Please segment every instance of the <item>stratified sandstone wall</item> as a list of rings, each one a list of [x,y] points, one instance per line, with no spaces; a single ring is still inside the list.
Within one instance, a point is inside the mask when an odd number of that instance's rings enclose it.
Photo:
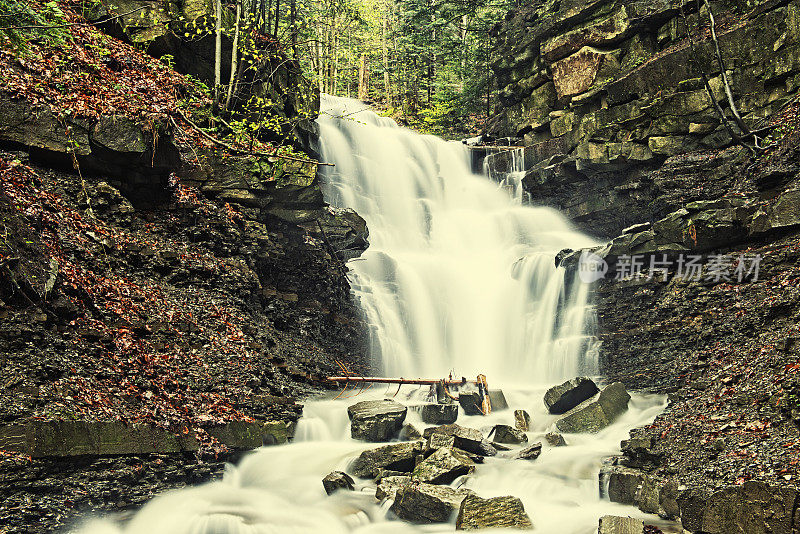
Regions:
[[[493,65],[500,91],[496,114],[486,128],[491,135],[518,137],[526,144],[526,162],[531,169],[523,182],[535,201],[559,207],[585,230],[598,236],[613,237],[629,224],[654,221],[692,201],[717,198],[733,184],[724,159],[705,162],[697,158],[687,164],[675,155],[700,150],[716,150],[732,142],[719,120],[701,78],[701,69],[707,73],[716,96],[725,105],[723,82],[713,52],[705,9],[698,14],[695,2],[675,0],[550,0],[530,3],[514,11],[492,31],[496,39]],[[800,84],[800,2],[794,1],[711,2],[717,21],[717,32],[737,105],[748,124],[758,126],[794,97]],[[695,52],[687,39],[687,27],[694,32]],[[696,164],[706,164],[705,172],[697,172]],[[504,166],[500,155],[494,165]]]

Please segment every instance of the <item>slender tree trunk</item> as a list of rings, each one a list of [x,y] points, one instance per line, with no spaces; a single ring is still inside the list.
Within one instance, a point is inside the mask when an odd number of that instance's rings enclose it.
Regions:
[[[392,92],[389,68],[388,43],[387,44],[388,22],[388,13],[384,12],[382,24],[382,48],[384,72],[383,76],[384,80],[384,88],[387,104],[391,105],[392,101]]]
[[[365,53],[362,53],[360,57],[359,64],[358,91],[358,99],[364,101],[369,100],[369,69],[368,60]]]
[[[275,9],[274,31],[274,35],[277,39],[278,36],[280,16],[280,0],[276,0]]]
[[[291,39],[291,43],[293,54],[293,58],[296,59],[298,58],[297,47],[297,19],[296,4],[296,0],[291,0],[290,5],[290,17]]]
[[[237,80],[238,51],[241,16],[241,0],[236,4],[236,16],[234,38],[232,47],[230,76],[229,81],[225,106],[225,110],[229,109],[231,100]]]
[[[334,61],[332,81],[332,87],[333,89],[331,94],[337,94],[338,86],[339,64],[339,52],[338,48],[339,42],[339,37],[338,32],[334,33],[332,50]]]
[[[221,0],[216,0],[216,25],[215,50],[214,91],[214,100],[215,106],[219,104],[220,100],[221,74],[222,52],[222,9]]]
[[[324,70],[322,48],[322,44],[323,32],[319,21],[316,26],[317,29],[316,34],[316,41],[314,45],[315,54],[317,59],[317,70],[318,84],[320,92],[324,92]]]

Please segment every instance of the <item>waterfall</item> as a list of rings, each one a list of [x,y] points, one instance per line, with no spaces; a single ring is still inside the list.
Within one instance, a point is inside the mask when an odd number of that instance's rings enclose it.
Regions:
[[[323,168],[324,193],[331,204],[354,209],[368,222],[370,246],[361,258],[349,263],[351,286],[369,324],[373,355],[382,372],[389,376],[443,377],[452,371],[459,377],[485,373],[491,381],[549,383],[581,373],[596,373],[590,353],[591,339],[586,335],[587,289],[583,283],[565,284],[565,273],[553,264],[558,250],[594,245],[591,239],[573,230],[563,216],[551,208],[523,206],[521,181],[524,174],[521,154],[514,154],[511,172],[491,180],[471,172],[469,149],[462,144],[415,133],[379,116],[359,101],[323,95],[319,128],[322,159],[336,166]]]
[[[353,208],[369,222],[370,246],[363,256],[348,263],[353,291],[370,325],[375,359],[387,375],[441,377],[453,370],[460,377],[485,373],[493,386],[503,388],[510,408],[528,410],[531,417],[530,442],[545,441],[557,417],[547,411],[541,399],[549,385],[579,373],[596,374],[589,335],[586,285],[574,280],[566,284],[564,271],[553,265],[558,250],[592,245],[592,240],[572,230],[564,218],[552,209],[524,206],[521,184],[525,169],[515,163],[504,173],[482,176],[471,173],[468,150],[462,145],[414,133],[376,115],[357,101],[323,96],[320,151],[326,161],[336,163],[323,177],[326,198],[336,206]],[[380,387],[307,401],[293,444],[260,448],[226,470],[223,480],[159,495],[125,523],[107,519],[83,525],[81,534],[270,534],[274,533],[413,534],[454,531],[454,524],[416,525],[395,519],[387,502],[378,502],[373,480],[357,479],[355,490],[326,495],[320,480],[333,470],[345,471],[357,455],[378,445],[351,439],[347,407],[360,400],[380,400],[390,395],[410,407],[405,421],[422,430],[427,426],[416,407],[428,400],[428,389],[409,386],[388,391]],[[537,461],[512,460],[513,451],[485,459],[471,476],[456,481],[484,497],[512,495],[520,498],[540,534],[587,534],[595,532],[601,515],[643,515],[638,510],[600,500],[597,476],[602,458],[617,453],[630,428],[648,423],[664,408],[665,398],[634,394],[627,413],[596,434],[569,434],[569,447],[545,447]],[[459,414],[458,424],[488,432],[494,425],[512,423],[512,409],[481,415]]]

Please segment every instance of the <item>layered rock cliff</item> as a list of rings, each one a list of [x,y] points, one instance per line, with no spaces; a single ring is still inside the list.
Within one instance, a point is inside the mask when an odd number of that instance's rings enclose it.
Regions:
[[[607,242],[591,251],[608,272],[592,286],[597,307],[601,373],[630,387],[670,394],[668,408],[651,426],[637,430],[602,475],[610,498],[667,517],[680,517],[686,530],[725,534],[798,531],[798,469],[797,338],[800,321],[797,256],[800,249],[798,86],[800,71],[800,5],[797,1],[711,2],[720,49],[735,106],[750,129],[761,131],[763,150],[750,151],[734,141],[712,102],[719,101],[729,122],[733,116],[711,34],[708,9],[700,2],[572,1],[531,3],[514,10],[495,29],[494,67],[500,89],[497,113],[487,127],[491,135],[516,137],[522,143],[527,172],[522,182],[534,203],[557,206],[583,230]],[[568,269],[581,269],[580,252],[564,251],[556,261]],[[488,157],[491,166],[502,170],[513,162],[509,152]],[[697,271],[688,276],[686,260],[697,257]],[[750,270],[753,258],[758,258],[758,271]]]
[[[737,154],[717,152],[732,142],[713,107],[701,75],[707,75],[714,97],[727,109],[723,80],[710,37],[707,10],[697,11],[695,2],[662,1],[650,2],[593,0],[530,3],[509,14],[506,21],[492,29],[496,40],[493,65],[499,88],[499,105],[487,129],[492,135],[524,138],[529,172],[523,182],[534,198],[559,207],[589,233],[612,238],[630,224],[657,220],[689,202],[717,198],[734,187],[730,164]],[[755,130],[796,96],[800,77],[800,7],[796,2],[712,2],[720,48],[736,104],[745,121]],[[783,184],[781,176],[771,175],[760,178],[759,189],[770,191]],[[690,160],[673,156],[694,152]]]

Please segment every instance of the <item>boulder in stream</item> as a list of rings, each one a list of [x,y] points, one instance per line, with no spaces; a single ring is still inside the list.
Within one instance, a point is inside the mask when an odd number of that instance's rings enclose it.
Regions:
[[[538,442],[531,445],[520,450],[516,457],[517,459],[530,460],[536,460],[540,455],[542,451],[542,442]]]
[[[532,522],[519,498],[511,496],[497,497],[488,499],[484,499],[472,494],[465,497],[462,501],[456,521],[456,530],[473,530],[495,528],[507,528],[521,530],[528,530],[533,529]]]
[[[401,519],[416,523],[439,523],[449,521],[454,513],[458,510],[462,502],[467,496],[472,494],[471,490],[461,489],[455,489],[448,486],[440,486],[423,483],[418,484],[414,483],[400,487],[396,491],[394,501],[390,509]]]
[[[424,423],[437,425],[456,423],[455,422],[458,416],[458,405],[454,404],[427,404],[421,407],[421,417]]]
[[[339,489],[354,490],[354,481],[350,476],[343,472],[339,471],[334,471],[323,478],[322,483],[327,494],[330,495]]]
[[[597,394],[599,390],[596,384],[590,379],[586,377],[577,377],[549,389],[544,396],[544,402],[551,414],[563,414]]]
[[[556,422],[556,426],[559,431],[565,433],[595,433],[611,424],[623,413],[627,410],[628,403],[631,398],[622,383],[617,382],[606,387],[594,398],[584,402],[576,407]]]
[[[628,517],[609,516],[602,517],[599,521],[599,525],[598,534],[642,534],[644,531],[644,523],[640,520]]]
[[[565,440],[561,434],[557,432],[550,432],[545,435],[545,439],[551,447],[555,447],[566,446],[567,444]]]
[[[476,392],[471,393],[459,393],[459,403],[464,410],[466,415],[484,415],[482,408],[482,402],[481,395]]]
[[[399,403],[389,400],[376,400],[372,401],[363,401],[348,407],[348,415],[351,421],[351,438],[372,442],[383,442],[388,441],[399,434],[407,413],[407,408]]]
[[[392,444],[365,451],[350,465],[350,471],[356,476],[364,478],[373,478],[379,475],[382,469],[411,473],[415,465],[415,457],[422,453],[423,441],[415,441]]]
[[[385,499],[395,499],[395,496],[398,489],[410,483],[412,478],[409,476],[401,476],[389,476],[382,478],[376,489],[376,498],[381,501]]]
[[[507,401],[502,390],[496,389],[498,390],[488,390],[487,394],[489,398],[491,405],[491,411],[499,411],[504,410],[509,408]]]
[[[494,441],[498,443],[511,444],[527,443],[528,439],[527,435],[522,431],[507,425],[500,425],[495,425],[495,426],[490,434],[494,433]]]
[[[437,450],[415,468],[412,475],[413,479],[417,481],[434,484],[450,484],[460,476],[472,473],[475,468],[474,463],[467,454],[455,448],[449,447],[444,447]]]
[[[422,435],[413,424],[404,424],[399,433],[399,437],[400,441],[414,441],[422,439]]]
[[[427,440],[435,433],[454,438],[452,446],[471,453],[486,455],[492,455],[484,443],[483,435],[479,430],[467,427],[463,427],[457,424],[450,424],[429,428],[424,430],[423,435]]]
[[[524,432],[526,432],[530,429],[531,418],[527,411],[523,410],[515,410],[514,414],[515,420],[515,428]]]

